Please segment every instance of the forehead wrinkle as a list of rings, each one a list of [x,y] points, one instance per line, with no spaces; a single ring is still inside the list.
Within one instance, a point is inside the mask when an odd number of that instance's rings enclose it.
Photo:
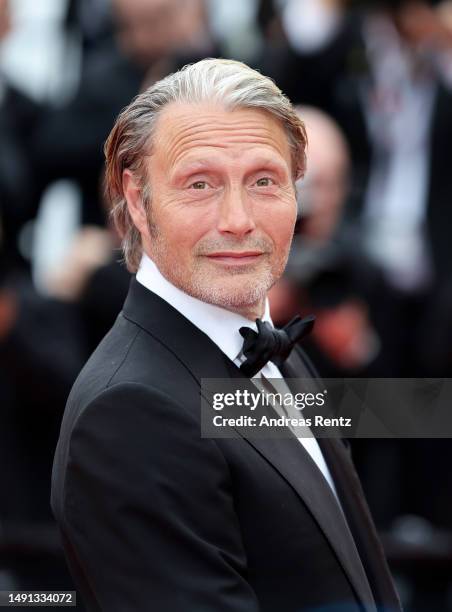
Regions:
[[[274,149],[285,158],[290,156],[290,147],[285,130],[276,119],[263,114],[257,109],[250,109],[246,118],[242,116],[235,116],[234,111],[225,111],[227,119],[218,116],[218,112],[203,112],[202,117],[192,115],[197,109],[191,108],[191,114],[186,111],[172,114],[166,109],[160,119],[160,126],[163,143],[163,147],[167,149],[165,157],[173,167],[190,148],[205,147],[223,149],[240,144],[249,146],[256,145],[268,146]],[[273,126],[278,128],[276,132],[272,129]],[[248,108],[244,111],[239,110],[240,113],[247,112]],[[282,135],[282,139],[278,138],[278,134]],[[272,122],[269,126],[268,119]]]
[[[262,122],[255,119],[246,121],[241,118],[234,118],[226,122],[212,116],[209,123],[209,117],[204,116],[202,119],[192,119],[188,125],[181,125],[178,130],[174,123],[169,127],[167,139],[171,141],[176,141],[190,135],[194,132],[198,135],[202,135],[203,133],[209,134],[214,130],[226,132],[250,130],[251,135],[254,131],[259,132],[269,132],[268,128],[262,126]],[[177,118],[175,121],[177,127]]]
[[[216,130],[207,130],[205,136],[198,134],[195,139],[191,133],[177,139],[171,144],[167,153],[167,158],[173,166],[178,163],[181,157],[193,148],[201,147],[223,149],[227,149],[234,145],[261,146],[268,146],[275,150],[283,157],[285,157],[285,152],[276,139],[269,134],[256,133],[251,131],[243,134],[224,134],[220,131]]]
[[[214,132],[220,132],[226,135],[230,134],[232,135],[237,133],[252,137],[262,135],[263,134],[271,137],[271,130],[264,126],[259,122],[255,122],[254,125],[249,122],[244,122],[239,124],[233,125],[219,121],[209,124],[204,120],[199,122],[193,123],[185,127],[182,127],[177,131],[173,128],[176,132],[173,136],[170,129],[168,139],[175,140],[182,139],[195,133],[199,136],[205,135],[209,136]]]
[[[187,154],[189,155],[193,148],[214,149],[221,149],[228,153],[231,158],[235,158],[240,157],[243,151],[243,147],[237,148],[235,147],[231,148],[231,145],[238,144],[246,145],[245,152],[251,149],[249,145],[264,146],[270,145],[273,150],[277,150],[284,158],[283,152],[278,147],[272,146],[272,142],[265,139],[253,139],[252,143],[241,140],[229,141],[227,144],[223,143],[221,144],[213,142],[209,143],[203,140],[187,142],[185,146],[183,146],[175,153],[174,157],[167,156],[173,168],[176,167],[183,157]],[[192,159],[190,163],[194,163]]]

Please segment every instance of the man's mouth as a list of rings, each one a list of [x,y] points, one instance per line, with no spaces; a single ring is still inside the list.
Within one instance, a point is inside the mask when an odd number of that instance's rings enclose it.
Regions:
[[[264,254],[263,252],[259,251],[247,251],[239,252],[227,251],[222,252],[217,252],[206,255],[207,258],[214,262],[237,266],[253,263],[259,260]]]

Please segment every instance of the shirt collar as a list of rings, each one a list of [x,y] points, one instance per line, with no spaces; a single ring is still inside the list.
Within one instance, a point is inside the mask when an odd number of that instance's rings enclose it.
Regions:
[[[239,332],[240,327],[246,326],[256,330],[256,324],[243,316],[220,307],[202,301],[189,295],[169,282],[162,274],[155,263],[147,255],[143,254],[136,276],[137,281],[164,300],[177,310],[210,338],[231,361],[235,361],[240,355],[243,343],[243,339]],[[273,326],[270,315],[268,298],[266,298],[264,315],[261,320],[267,321]]]

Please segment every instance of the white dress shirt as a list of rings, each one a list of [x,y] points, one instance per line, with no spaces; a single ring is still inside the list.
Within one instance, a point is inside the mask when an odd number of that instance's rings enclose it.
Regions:
[[[244,359],[242,353],[243,339],[239,332],[240,327],[246,326],[257,331],[256,324],[243,316],[215,305],[210,304],[193,297],[182,291],[167,280],[161,273],[156,264],[144,253],[136,277],[137,281],[164,300],[177,310],[187,319],[210,338],[227,357],[239,367]],[[332,478],[316,439],[312,436],[298,438],[317,466],[330,486],[337,498],[337,494]],[[273,362],[268,362],[254,377],[258,378],[262,374],[269,379],[284,379],[281,373]],[[265,310],[262,320],[273,324],[270,316],[268,299],[266,299]],[[291,391],[286,386],[287,392]],[[286,384],[281,380],[281,384]]]

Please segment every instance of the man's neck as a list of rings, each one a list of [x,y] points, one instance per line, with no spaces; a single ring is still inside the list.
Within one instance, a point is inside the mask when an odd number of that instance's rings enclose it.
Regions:
[[[253,322],[258,318],[261,320],[265,312],[265,297],[261,300],[251,305],[244,305],[243,307],[233,308],[225,308],[248,319]]]

